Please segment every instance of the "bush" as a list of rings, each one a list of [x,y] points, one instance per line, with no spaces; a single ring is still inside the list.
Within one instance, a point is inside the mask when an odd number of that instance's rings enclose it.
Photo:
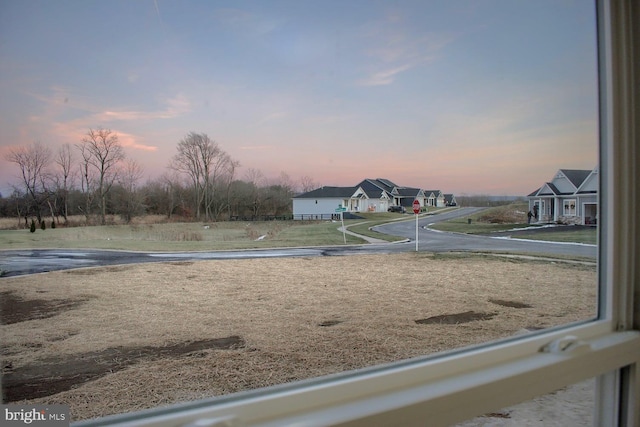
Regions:
[[[52,219],[51,226],[50,228],[54,229],[56,228],[55,221],[53,220]]]
[[[32,219],[30,227],[30,232],[33,233],[37,230],[36,229],[35,221]]]
[[[46,228],[46,224],[44,220],[43,219],[40,223],[40,228],[44,231]]]

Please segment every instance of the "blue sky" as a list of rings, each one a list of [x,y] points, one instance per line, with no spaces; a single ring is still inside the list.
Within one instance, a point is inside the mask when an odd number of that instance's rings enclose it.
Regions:
[[[64,1],[0,0],[0,187],[5,195],[18,170],[3,158],[9,148],[39,140],[55,150],[63,143],[77,144],[90,128],[106,127],[116,132],[127,154],[144,166],[146,176],[153,179],[164,171],[179,142],[189,131],[206,133],[241,164],[239,179],[250,167],[275,180],[283,171],[295,180],[307,175],[320,185],[353,185],[365,178],[385,177],[399,184],[462,194],[525,195],[552,178],[557,169],[592,169],[597,163],[597,79],[594,4],[587,0],[359,1],[198,1],[136,0]]]

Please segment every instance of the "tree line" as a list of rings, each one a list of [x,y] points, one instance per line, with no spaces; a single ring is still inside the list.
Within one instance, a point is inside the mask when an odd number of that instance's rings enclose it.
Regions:
[[[20,218],[28,228],[30,220],[42,225],[47,221],[61,225],[68,224],[69,216],[82,215],[86,224],[106,224],[109,215],[118,215],[127,223],[135,217],[149,214],[164,215],[169,219],[178,217],[185,220],[213,221],[240,218],[280,217],[292,215],[291,199],[297,191],[310,191],[318,186],[310,177],[304,177],[296,184],[283,171],[277,180],[269,182],[259,170],[249,169],[241,180],[236,176],[240,164],[204,133],[190,132],[176,144],[176,153],[171,159],[165,172],[159,178],[143,182],[144,168],[135,160],[127,158],[116,133],[107,128],[89,129],[78,144],[64,144],[55,152],[40,142],[14,148],[4,158],[18,168],[18,182],[12,184],[13,193],[7,197],[0,196],[0,216]]]

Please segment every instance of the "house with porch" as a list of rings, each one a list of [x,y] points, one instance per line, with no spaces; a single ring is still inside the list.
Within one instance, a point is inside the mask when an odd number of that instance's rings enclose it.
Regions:
[[[348,213],[369,212],[386,212],[392,206],[403,206],[409,210],[415,199],[419,201],[421,206],[437,206],[429,202],[423,189],[400,186],[387,179],[381,178],[365,179],[353,187],[322,187],[294,197],[293,202],[293,219],[334,219],[338,217],[341,209]],[[433,196],[432,203],[435,203],[437,197]],[[444,196],[442,202],[440,206],[444,206]]]
[[[593,225],[597,224],[598,210],[598,190],[599,186],[598,173],[598,167],[591,170],[561,169],[557,171],[551,181],[545,183],[539,188],[528,195],[529,209],[532,213],[534,221],[548,223],[574,224]]]

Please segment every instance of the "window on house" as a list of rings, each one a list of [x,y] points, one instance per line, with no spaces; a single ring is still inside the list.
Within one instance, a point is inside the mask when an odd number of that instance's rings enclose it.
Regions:
[[[576,214],[576,200],[574,199],[568,199],[564,201],[564,210],[563,215],[566,216],[575,216]]]

